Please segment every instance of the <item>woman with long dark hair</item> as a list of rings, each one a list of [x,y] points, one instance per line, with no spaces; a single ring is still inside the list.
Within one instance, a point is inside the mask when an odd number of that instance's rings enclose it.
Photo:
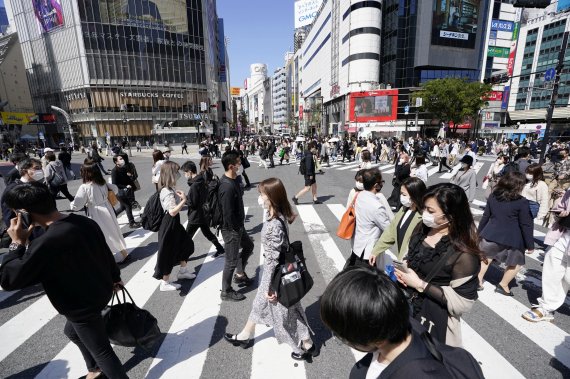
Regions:
[[[486,207],[478,228],[481,239],[479,246],[484,253],[487,259],[483,261],[479,275],[480,289],[482,291],[484,276],[492,260],[496,260],[507,265],[506,269],[502,279],[494,291],[506,296],[513,296],[509,289],[509,284],[515,277],[525,263],[525,249],[532,253],[534,246],[533,234],[534,230],[532,218],[529,208],[529,201],[521,195],[526,183],[526,177],[518,171],[513,171],[502,176],[488,200]]]
[[[87,158],[80,170],[80,173],[83,183],[79,188],[74,199],[70,204],[70,209],[76,211],[86,208],[87,216],[96,222],[101,228],[106,239],[107,244],[114,255],[116,261],[123,264],[129,256],[127,250],[125,241],[123,237],[113,208],[108,199],[109,190],[117,195],[118,189],[116,185],[106,183],[96,162]]]
[[[535,218],[539,221],[542,222],[548,213],[550,197],[548,187],[545,181],[544,174],[541,165],[537,163],[533,163],[528,166],[525,171],[525,176],[527,181],[522,192],[522,196],[528,199],[530,204],[534,203],[530,208],[534,207],[538,208]]]
[[[288,229],[287,224],[291,224],[296,217],[288,200],[285,188],[281,180],[277,178],[268,178],[259,184],[259,196],[258,201],[265,211],[265,219],[262,230],[261,239],[265,258],[262,277],[248,320],[243,330],[237,335],[226,333],[223,337],[233,345],[245,348],[249,345],[254,333],[256,324],[264,324],[273,326],[275,336],[280,343],[287,343],[292,349],[291,357],[296,360],[306,360],[317,355],[317,351],[310,337],[310,331],[305,313],[300,302],[288,308],[278,302],[276,293],[271,290],[270,286],[273,274],[279,262],[279,257],[283,248],[288,246]]]
[[[423,324],[434,338],[451,346],[462,346],[460,319],[463,314],[471,309],[477,297],[478,280],[477,276],[483,256],[478,246],[477,233],[466,195],[462,188],[453,184],[443,183],[429,187],[423,198],[422,224],[419,224],[410,240],[406,266],[396,266],[396,275],[400,283],[411,289],[411,300],[413,308],[413,316]]]

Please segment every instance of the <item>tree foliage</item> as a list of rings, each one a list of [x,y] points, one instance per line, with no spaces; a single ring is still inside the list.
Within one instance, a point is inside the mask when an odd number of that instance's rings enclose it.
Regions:
[[[462,123],[468,118],[475,118],[479,110],[486,105],[486,99],[492,90],[492,85],[478,82],[469,82],[464,79],[450,78],[429,81],[422,85],[421,90],[413,93],[413,102],[417,98],[423,98],[423,103],[421,110],[432,114],[433,117],[445,122],[453,122],[455,126],[453,131],[455,132],[458,124]]]

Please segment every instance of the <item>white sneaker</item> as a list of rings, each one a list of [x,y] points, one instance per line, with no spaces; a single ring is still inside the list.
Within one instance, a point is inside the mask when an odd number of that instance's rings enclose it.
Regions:
[[[160,284],[160,291],[164,292],[167,291],[172,291],[177,290],[182,286],[179,284],[173,283],[162,280]]]
[[[191,280],[196,278],[196,274],[192,273],[189,272],[185,270],[185,271],[180,270],[178,273],[177,278],[180,279],[187,279]]]

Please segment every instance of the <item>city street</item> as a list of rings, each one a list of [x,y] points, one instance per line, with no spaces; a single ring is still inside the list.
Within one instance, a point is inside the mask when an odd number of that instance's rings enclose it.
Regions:
[[[302,301],[320,353],[311,364],[290,359],[290,347],[277,343],[270,328],[260,324],[256,329],[255,343],[247,349],[234,347],[223,340],[223,332],[238,333],[245,324],[256,292],[257,284],[241,290],[248,299],[236,303],[220,301],[220,295],[224,257],[213,258],[214,248],[199,232],[195,237],[195,251],[188,265],[197,275],[196,280],[184,280],[180,291],[160,292],[152,273],[156,262],[157,234],[142,229],[130,230],[124,212],[118,220],[134,260],[122,267],[122,278],[138,306],[147,309],[157,318],[164,339],[150,352],[138,348],[114,347],[130,378],[346,378],[352,366],[362,355],[337,341],[319,320],[319,298],[327,284],[342,268],[350,252],[350,243],[337,237],[335,232],[344,210],[348,194],[353,185],[357,164],[350,162],[324,166],[325,174],[317,175],[318,195],[323,204],[313,205],[309,193],[301,198],[295,209],[299,216],[290,228],[290,239],[302,241],[309,269],[315,281],[314,287]],[[539,250],[547,230],[536,224],[534,237],[538,246],[534,254],[526,257],[525,267],[512,289],[515,296],[510,298],[494,293],[494,284],[500,280],[499,269],[490,269],[484,291],[479,292],[479,299],[461,323],[464,345],[480,363],[487,378],[570,378],[570,297],[556,313],[554,321],[533,324],[522,319],[521,315],[540,296],[542,263]],[[56,314],[40,285],[20,291],[10,292],[0,291],[0,378],[77,378],[87,373],[80,351],[63,334],[64,317]],[[253,155],[247,172],[254,186],[245,192],[246,228],[256,247],[245,271],[258,282],[263,259],[260,250],[260,235],[263,217],[255,184],[268,177],[276,176],[284,181],[289,199],[303,186],[303,179],[295,162],[270,169],[258,166],[259,158]],[[142,207],[154,190],[150,177],[152,158],[148,149],[130,159],[137,167],[142,190],[135,194]],[[471,206],[472,213],[479,221],[485,205],[484,191],[478,187],[476,200]],[[389,197],[394,165],[379,164],[386,184],[381,192]],[[195,145],[190,147],[191,155],[179,155],[180,147],[176,145],[171,159],[182,165],[187,158],[199,163]],[[476,166],[479,186],[492,163],[493,157],[482,157]],[[429,184],[449,181],[450,173],[438,174],[435,166],[430,168]],[[77,174],[85,155],[75,153],[73,157],[73,168]],[[59,211],[69,211],[68,200],[58,200]],[[70,192],[74,194],[82,181],[76,180],[69,183]],[[223,175],[220,159],[215,159],[214,173]],[[105,168],[112,169],[112,159],[103,155]],[[186,192],[189,186],[180,178],[178,189]],[[186,222],[186,211],[182,211],[181,221]],[[5,173],[10,167],[3,165],[0,170]]]

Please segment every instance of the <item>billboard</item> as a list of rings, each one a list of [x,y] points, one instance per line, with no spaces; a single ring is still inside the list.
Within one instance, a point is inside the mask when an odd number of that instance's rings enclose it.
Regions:
[[[240,96],[241,87],[230,87],[230,95],[233,96]]]
[[[295,15],[295,21],[294,25],[295,29],[305,26],[310,25],[314,20],[321,5],[324,0],[299,0],[294,3]]]
[[[510,53],[511,49],[506,47],[488,46],[488,56],[493,57],[505,58],[509,58]]]
[[[482,0],[434,0],[432,24],[432,44],[473,49],[475,46]]]
[[[495,19],[493,19],[491,23],[491,29],[492,31],[496,31],[513,32],[514,30],[514,22],[510,21],[501,20]]]
[[[33,4],[34,12],[43,32],[49,32],[54,29],[64,25],[63,14],[61,4],[61,0],[32,0]]]
[[[350,108],[349,117],[350,121],[359,122],[369,122],[392,121],[397,119],[397,112],[398,90],[379,90],[377,91],[366,91],[350,94],[349,107]]]
[[[557,7],[557,12],[558,12],[570,9],[570,0],[558,0]]]
[[[32,122],[36,119],[36,113],[29,113],[7,112],[0,112],[0,119],[4,125],[26,125]]]

